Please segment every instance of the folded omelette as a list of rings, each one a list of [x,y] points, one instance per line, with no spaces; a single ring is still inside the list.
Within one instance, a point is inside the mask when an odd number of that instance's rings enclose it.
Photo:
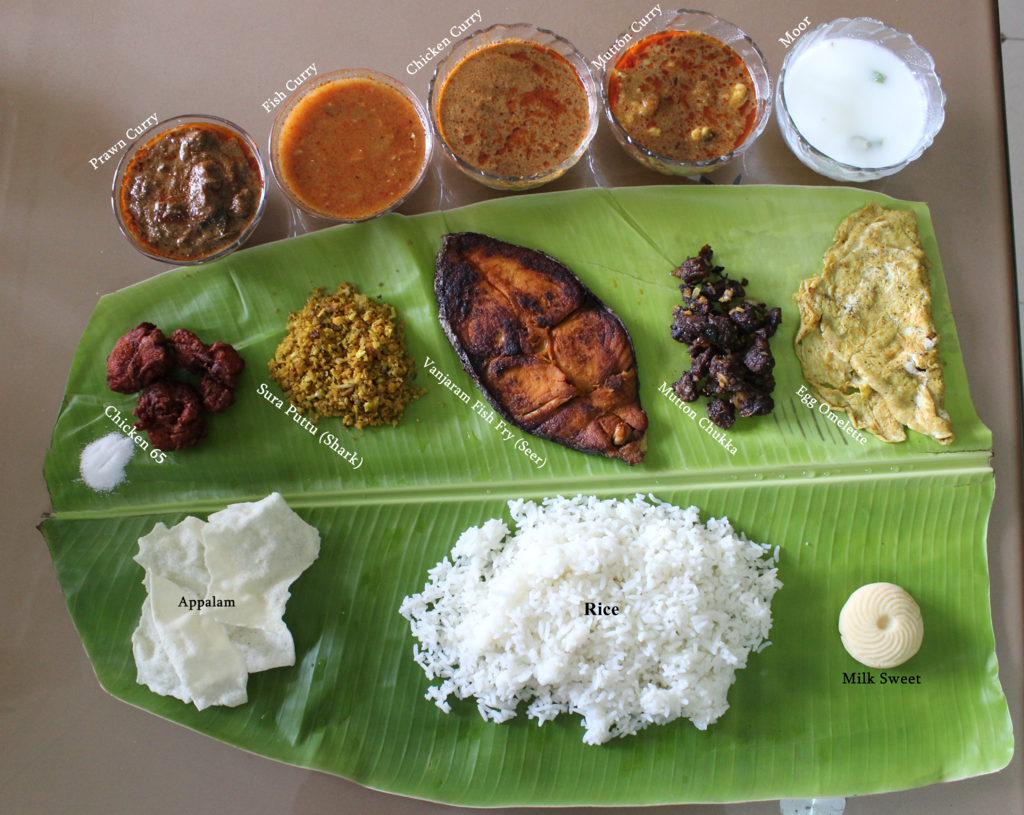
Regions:
[[[805,378],[820,399],[836,409],[847,411],[855,428],[864,429],[888,443],[905,440],[904,426],[927,435],[942,444],[950,444],[954,438],[948,414],[944,410],[944,384],[938,349],[939,337],[933,324],[927,259],[921,245],[913,210],[886,210],[873,203],[842,221],[836,233],[834,246],[825,253],[823,274],[804,281],[794,296],[802,319],[795,343]]]

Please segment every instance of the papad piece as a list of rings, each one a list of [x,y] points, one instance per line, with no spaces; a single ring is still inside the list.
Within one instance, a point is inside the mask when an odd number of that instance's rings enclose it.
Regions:
[[[197,518],[189,516],[170,529],[158,522],[151,533],[139,539],[139,553],[133,558],[150,573],[159,575],[187,589],[200,598],[210,600],[210,574],[205,561],[206,546],[203,531],[207,523]],[[247,670],[251,673],[294,664],[294,643],[283,621],[273,631],[254,629],[233,625],[225,626],[229,638],[238,648],[245,660]],[[140,641],[144,641],[145,632],[140,634]]]
[[[191,703],[192,697],[174,669],[169,657],[161,642],[153,616],[151,601],[148,594],[142,606],[142,616],[139,624],[132,636],[133,653],[137,669],[137,682],[148,687],[155,693],[166,696],[172,696],[186,703]]]
[[[210,516],[210,523],[190,516],[170,529],[160,522],[139,541],[139,551],[134,559],[144,567],[147,593],[138,627],[131,638],[138,680],[156,693],[195,703],[199,711],[211,705],[237,706],[247,701],[246,688],[248,673],[295,665],[295,644],[283,617],[291,583],[318,557],[320,544],[319,533],[293,512],[277,492],[260,502],[236,504]]]
[[[247,670],[251,673],[259,672],[275,668],[295,665],[295,649],[292,635],[282,620],[276,629],[267,630],[230,625],[224,626],[231,641],[243,656]]]
[[[805,377],[818,397],[833,408],[847,412],[854,427],[864,429],[886,442],[904,441],[904,425],[948,446],[954,437],[948,414],[944,411],[944,381],[938,353],[939,338],[932,319],[927,257],[921,245],[913,210],[886,210],[874,203],[843,220],[835,234],[835,245],[825,253],[823,274],[803,281],[795,297],[802,321],[794,344]]]
[[[138,540],[139,552],[133,558],[149,573],[156,574],[190,590],[196,597],[206,598],[210,579],[205,560],[205,545],[202,533],[206,523],[197,518],[189,516],[169,529],[162,523],[157,523],[151,532]]]
[[[234,608],[203,608],[203,614],[227,625],[241,626],[271,632],[279,631],[286,604],[290,596],[289,587],[319,555],[320,533],[290,509],[280,494],[274,493],[259,502],[234,504],[221,511],[211,514],[203,533],[206,546],[206,564],[212,576],[207,595],[234,599]]]
[[[198,597],[192,592],[158,575],[147,574],[147,583],[153,618],[160,641],[177,675],[200,711],[212,705],[237,706],[247,702],[246,689],[248,674],[242,654],[229,640],[224,626],[211,618],[191,612],[188,607],[189,601],[198,601]]]

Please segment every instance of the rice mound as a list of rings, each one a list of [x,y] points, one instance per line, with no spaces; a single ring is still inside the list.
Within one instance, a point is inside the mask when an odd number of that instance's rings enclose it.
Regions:
[[[481,717],[501,723],[515,717],[518,702],[529,701],[527,715],[542,724],[565,712],[584,716],[585,743],[598,744],[685,716],[703,731],[728,709],[727,692],[750,653],[771,645],[766,639],[772,624],[770,602],[780,584],[775,566],[779,552],[735,534],[726,517],[701,525],[697,508],[684,509],[638,495],[633,501],[599,500],[594,496],[508,502],[518,532],[512,537],[505,522],[495,518],[463,532],[448,558],[430,570],[423,592],[404,599],[399,612],[411,622],[415,659],[430,680],[441,679],[425,696],[450,713],[449,696],[476,697]],[[620,608],[617,616],[585,616],[587,601]]]

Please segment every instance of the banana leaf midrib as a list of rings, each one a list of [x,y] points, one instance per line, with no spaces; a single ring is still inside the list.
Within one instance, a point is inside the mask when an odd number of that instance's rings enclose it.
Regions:
[[[720,484],[738,487],[784,482],[792,484],[823,481],[821,474],[807,470],[828,471],[827,483],[888,480],[905,481],[908,477],[926,479],[939,475],[991,475],[990,449],[932,454],[901,459],[840,464],[828,463],[795,464],[771,467],[744,466],[728,469],[701,469],[653,474],[638,473],[634,479],[628,473],[587,477],[585,492],[601,496],[657,493],[662,490]],[[579,478],[535,479],[528,488],[521,480],[495,481],[390,488],[384,493],[378,488],[326,490],[317,493],[280,491],[292,508],[429,502],[457,502],[520,498],[526,495],[574,495],[582,491]],[[143,504],[104,510],[55,511],[47,517],[62,520],[83,520],[183,513],[205,514],[223,509],[229,501],[201,501]],[[266,496],[254,494],[237,500],[258,500]]]

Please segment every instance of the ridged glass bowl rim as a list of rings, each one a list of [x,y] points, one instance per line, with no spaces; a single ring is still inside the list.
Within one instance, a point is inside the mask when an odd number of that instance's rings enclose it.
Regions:
[[[611,76],[621,56],[604,64],[600,86],[601,99],[608,119],[617,136],[626,142],[633,149],[653,161],[680,168],[708,169],[730,161],[747,150],[764,130],[771,116],[773,100],[773,84],[767,61],[762,51],[742,29],[727,20],[704,11],[689,9],[678,9],[661,11],[661,19],[670,18],[665,24],[645,34],[636,41],[639,43],[651,36],[667,31],[685,32],[693,29],[671,27],[687,15],[706,19],[734,29],[737,35],[731,42],[745,40],[760,60],[760,65],[755,67],[762,69],[767,83],[767,91],[764,97],[764,108],[757,123],[743,143],[730,152],[711,159],[691,161],[669,157],[652,151],[635,141],[626,131],[612,111],[607,91]],[[614,40],[619,41],[629,31],[625,31]],[[744,63],[750,71],[750,65],[745,58]],[[730,43],[722,43],[731,48]]]
[[[445,154],[463,171],[485,183],[492,182],[504,188],[532,185],[538,186],[548,180],[554,180],[578,162],[589,147],[596,133],[600,119],[599,89],[584,57],[569,40],[549,30],[526,23],[498,23],[470,34],[454,43],[447,55],[438,62],[428,88],[428,105],[431,123],[437,140]],[[448,145],[441,130],[439,118],[440,96],[444,83],[457,65],[478,51],[503,42],[533,42],[525,38],[527,32],[543,35],[567,48],[579,64],[570,62],[583,84],[588,104],[588,127],[587,132],[577,149],[556,167],[529,176],[503,176],[486,172],[470,164],[456,155]],[[481,40],[479,46],[471,48],[464,54],[456,57],[456,51],[475,39]],[[525,33],[487,39],[496,31],[512,32],[521,28]],[[547,45],[543,40],[533,44]]]
[[[402,82],[384,73],[364,68],[349,68],[317,75],[299,86],[283,104],[276,117],[269,136],[268,148],[272,173],[281,191],[292,204],[304,212],[317,218],[337,224],[361,223],[374,219],[394,210],[407,200],[418,188],[426,175],[432,155],[433,141],[429,120],[417,96]],[[401,93],[413,106],[424,132],[424,157],[414,182],[401,198],[380,211],[362,218],[350,219],[328,214],[305,202],[290,188],[279,165],[278,150],[281,133],[288,116],[305,97],[319,88],[332,83],[352,79],[368,79],[387,86]]]
[[[229,120],[217,116],[202,114],[186,114],[166,119],[149,128],[136,138],[121,157],[114,175],[111,194],[112,207],[120,230],[134,248],[152,259],[177,266],[194,266],[224,257],[242,246],[256,228],[264,214],[266,206],[267,176],[264,161],[256,143],[244,129]],[[223,128],[242,140],[251,152],[259,169],[260,179],[260,196],[255,215],[236,240],[219,250],[201,258],[181,259],[172,258],[159,254],[148,245],[138,240],[128,227],[121,206],[121,193],[127,171],[138,152],[160,135],[191,124],[210,124]]]
[[[806,42],[811,41],[813,35],[825,28],[847,23],[871,23],[890,33],[881,41],[891,38],[907,38],[911,47],[918,49],[924,58],[929,72],[934,77],[939,95],[939,116],[933,132],[924,136],[918,148],[907,158],[894,164],[881,167],[864,167],[847,164],[831,157],[811,145],[796,126],[790,115],[785,101],[784,84],[788,66],[792,58],[810,46],[804,45],[801,49],[794,48],[784,58],[777,83],[776,96],[779,114],[801,141],[802,146],[809,152],[826,162],[833,164],[839,169],[851,173],[877,173],[879,178],[899,171],[921,156],[932,143],[944,123],[945,114],[944,109],[947,97],[935,67],[934,59],[928,51],[915,41],[911,35],[874,18],[866,17],[849,18],[841,17],[829,22],[823,23],[805,34]]]

